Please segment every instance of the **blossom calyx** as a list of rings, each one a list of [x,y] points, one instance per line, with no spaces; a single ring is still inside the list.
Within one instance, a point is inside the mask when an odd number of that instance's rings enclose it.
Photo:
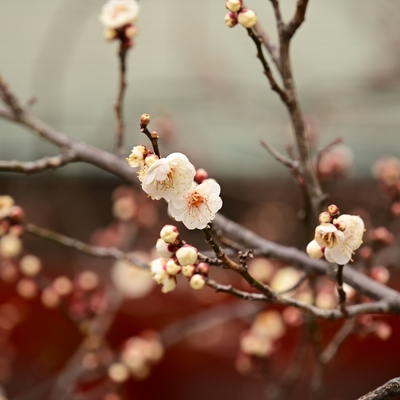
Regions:
[[[184,246],[177,250],[176,252],[176,256],[181,266],[185,266],[194,264],[197,260],[198,254],[198,249],[190,245],[184,245]]]
[[[176,226],[172,225],[166,225],[161,229],[160,233],[160,237],[167,243],[171,243],[172,244],[176,242],[179,238],[179,232]]]
[[[255,12],[249,9],[244,9],[239,12],[238,17],[238,22],[243,26],[246,28],[250,28],[254,26],[257,22],[257,16]]]

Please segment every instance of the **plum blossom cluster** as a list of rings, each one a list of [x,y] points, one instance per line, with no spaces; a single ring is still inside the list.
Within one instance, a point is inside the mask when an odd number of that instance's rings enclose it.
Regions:
[[[165,225],[160,232],[160,237],[156,244],[156,249],[161,258],[156,259],[150,263],[151,267],[151,273],[153,278],[157,283],[162,285],[162,292],[167,293],[174,290],[177,283],[176,278],[179,273],[189,279],[190,285],[194,290],[199,290],[203,288],[206,282],[204,278],[208,276],[209,268],[208,263],[198,262],[198,249],[181,241],[178,229],[172,225]]]
[[[360,247],[363,242],[362,239],[365,229],[363,220],[358,216],[344,214],[340,215],[339,208],[335,205],[330,205],[326,212],[321,213],[319,217],[320,224],[315,231],[315,238],[307,245],[307,252],[310,257],[316,259],[325,257],[327,261],[341,265],[347,264],[352,258],[354,251]]]
[[[226,25],[229,27],[235,27],[238,23],[247,28],[252,28],[257,22],[257,17],[254,11],[249,9],[243,8],[243,0],[227,0],[225,5],[229,12],[225,16],[224,20]]]
[[[141,335],[132,337],[126,340],[122,350],[119,356],[119,360],[111,364],[108,369],[108,376],[113,382],[119,384],[124,382],[131,377],[137,380],[142,380],[148,377],[151,371],[151,367],[160,361],[164,354],[164,349],[161,343],[157,332],[151,331],[145,331],[141,333]]]
[[[105,39],[112,41],[112,40],[119,39],[126,49],[127,49],[133,46],[133,39],[137,33],[137,28],[134,23],[138,16],[140,7],[138,2],[135,0],[108,0],[102,7],[99,18],[104,27],[104,35]]]
[[[216,212],[222,207],[222,201],[220,197],[220,186],[214,179],[205,179],[204,169],[197,173],[194,167],[183,153],[173,153],[164,158],[159,157],[143,145],[134,146],[130,155],[127,159],[129,165],[134,168],[139,168],[138,177],[141,182],[142,189],[154,200],[165,199],[168,203],[168,213],[177,221],[182,221],[185,226],[189,229],[204,229],[215,217]],[[201,177],[199,183],[193,182],[196,177]]]

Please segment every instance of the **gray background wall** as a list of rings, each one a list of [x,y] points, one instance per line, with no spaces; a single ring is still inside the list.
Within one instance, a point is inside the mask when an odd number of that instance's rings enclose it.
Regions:
[[[174,135],[162,146],[167,151],[184,151],[198,167],[203,164],[213,175],[229,177],[266,176],[288,174],[259,146],[258,139],[262,138],[281,150],[290,140],[286,111],[262,74],[253,45],[242,27],[228,28],[222,23],[225,13],[224,0],[142,0],[138,24],[140,31],[135,48],[128,56],[128,90],[126,104],[127,136],[126,149],[145,141],[138,129],[138,119],[141,113],[147,112],[165,119],[174,126]],[[322,145],[341,135],[355,155],[354,174],[358,176],[370,175],[370,164],[384,154],[400,155],[398,140],[400,122],[400,0],[311,0],[306,22],[297,33],[292,47],[294,71],[304,112],[318,118]],[[23,100],[34,94],[39,99],[34,108],[36,114],[59,129],[105,149],[112,149],[114,124],[112,105],[116,96],[117,76],[116,43],[105,43],[98,17],[103,2],[96,0],[0,0],[0,72]],[[57,150],[34,137],[21,128],[0,121],[0,158],[30,160],[46,155],[56,154]],[[249,0],[245,3],[257,12],[260,20],[272,36],[275,32],[270,4],[268,0]],[[73,173],[79,170],[94,174],[92,167],[75,165],[64,168],[64,173]],[[285,17],[291,16],[295,0],[281,0]]]

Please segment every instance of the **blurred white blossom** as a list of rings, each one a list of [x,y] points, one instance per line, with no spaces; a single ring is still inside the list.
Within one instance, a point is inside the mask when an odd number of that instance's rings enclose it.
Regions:
[[[122,27],[125,25],[133,23],[137,19],[139,12],[139,3],[135,0],[110,0],[103,5],[101,10],[101,14],[99,18],[101,22],[105,28],[117,29]]]

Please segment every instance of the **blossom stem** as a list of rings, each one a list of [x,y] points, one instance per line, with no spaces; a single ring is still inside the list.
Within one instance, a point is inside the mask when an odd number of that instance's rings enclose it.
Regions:
[[[141,132],[145,134],[151,142],[152,144],[153,150],[156,155],[161,158],[161,156],[158,145],[158,141],[159,137],[157,133],[155,132],[152,133],[148,130],[147,125],[148,124],[140,124],[140,128]]]
[[[337,287],[339,298],[339,304],[340,308],[344,315],[347,315],[346,306],[346,293],[343,288],[343,271],[344,265],[340,265],[338,264],[337,276],[337,280],[338,288]]]

